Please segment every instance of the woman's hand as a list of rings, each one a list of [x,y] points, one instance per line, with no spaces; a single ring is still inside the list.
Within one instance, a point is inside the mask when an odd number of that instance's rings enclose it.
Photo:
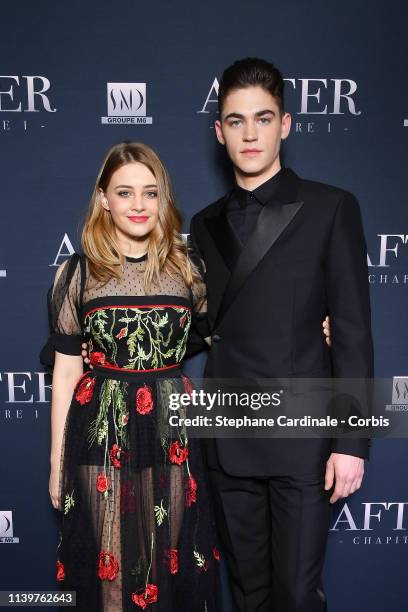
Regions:
[[[49,483],[49,492],[51,500],[53,507],[57,510],[61,510],[61,503],[59,489],[59,479],[60,465],[52,465],[50,474]]]
[[[326,316],[326,317],[322,324],[323,328],[323,332],[326,337],[325,339],[328,346],[331,347],[332,343],[331,344],[330,325],[330,320],[329,316]]]
[[[83,363],[82,358],[78,355],[68,355],[55,351],[55,363],[53,373],[53,379],[51,405],[51,439],[50,462],[51,471],[49,481],[49,492],[52,504],[55,509],[61,509],[61,503],[59,490],[59,486],[64,430],[74,390],[77,383],[83,373]]]
[[[82,356],[86,365],[89,366],[90,369],[93,369],[93,367],[94,366],[90,365],[90,361],[88,353],[88,347],[87,343],[82,343],[82,349],[83,349],[81,353]]]

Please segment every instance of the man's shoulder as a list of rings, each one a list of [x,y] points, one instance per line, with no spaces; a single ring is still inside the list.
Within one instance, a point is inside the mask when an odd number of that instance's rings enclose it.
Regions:
[[[207,218],[219,213],[221,208],[223,204],[227,198],[230,192],[228,192],[213,202],[201,209],[196,213],[192,216],[192,222],[199,222]]]
[[[311,200],[316,202],[320,201],[326,205],[331,205],[336,206],[343,201],[356,200],[355,196],[349,191],[343,188],[330,184],[308,179],[299,178],[299,188],[298,195],[299,199]]]

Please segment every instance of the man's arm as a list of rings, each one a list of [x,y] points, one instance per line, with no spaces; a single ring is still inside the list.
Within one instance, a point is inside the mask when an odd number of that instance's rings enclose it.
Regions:
[[[198,312],[194,307],[192,324],[187,344],[186,353],[185,357],[188,358],[203,350],[207,349],[211,344],[211,339],[209,335],[206,311],[207,298],[201,303],[203,313]],[[199,248],[196,241],[196,233],[194,216],[190,225],[190,234],[187,240],[189,256],[191,260],[203,278],[203,282],[205,287],[205,277],[204,268]]]
[[[358,202],[351,194],[345,192],[337,207],[330,240],[326,265],[326,287],[328,304],[331,321],[333,377],[338,378],[362,378],[360,398],[364,398],[368,406],[369,399],[368,386],[364,381],[373,377],[373,351],[371,331],[371,316],[368,279],[367,252]],[[361,486],[364,467],[363,459],[368,457],[369,439],[333,439],[332,444],[332,454],[328,462],[326,473],[326,489],[331,488],[335,479],[336,485],[331,501],[347,496]]]

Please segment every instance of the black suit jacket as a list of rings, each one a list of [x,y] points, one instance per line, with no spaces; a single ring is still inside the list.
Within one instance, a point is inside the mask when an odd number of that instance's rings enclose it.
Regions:
[[[301,179],[291,169],[286,169],[281,178],[274,201],[264,205],[255,228],[242,250],[225,216],[228,194],[195,215],[191,223],[191,237],[205,264],[208,296],[208,317],[213,340],[204,376],[216,378],[332,377],[347,378],[369,378],[373,376],[373,357],[366,246],[358,203],[352,194],[332,186]],[[280,439],[236,440],[218,439],[207,444],[209,467],[221,468],[229,474],[239,476],[261,476],[296,473],[314,470],[322,471],[331,451],[364,457],[368,456],[368,441],[360,439]],[[332,349],[327,347],[320,325],[327,313],[331,318]]]

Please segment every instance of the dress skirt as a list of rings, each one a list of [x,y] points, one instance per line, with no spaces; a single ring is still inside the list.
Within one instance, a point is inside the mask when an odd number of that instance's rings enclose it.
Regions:
[[[209,612],[216,609],[216,589],[219,555],[216,543],[215,529],[200,439],[187,439],[186,432],[169,427],[169,397],[171,393],[188,392],[190,383],[177,367],[130,373],[124,369],[96,366],[93,370],[85,373],[76,385],[66,421],[61,459],[60,488],[62,511],[61,535],[58,549],[57,576],[63,590],[76,591],[77,610],[89,612],[115,612],[145,609],[159,612]]]

